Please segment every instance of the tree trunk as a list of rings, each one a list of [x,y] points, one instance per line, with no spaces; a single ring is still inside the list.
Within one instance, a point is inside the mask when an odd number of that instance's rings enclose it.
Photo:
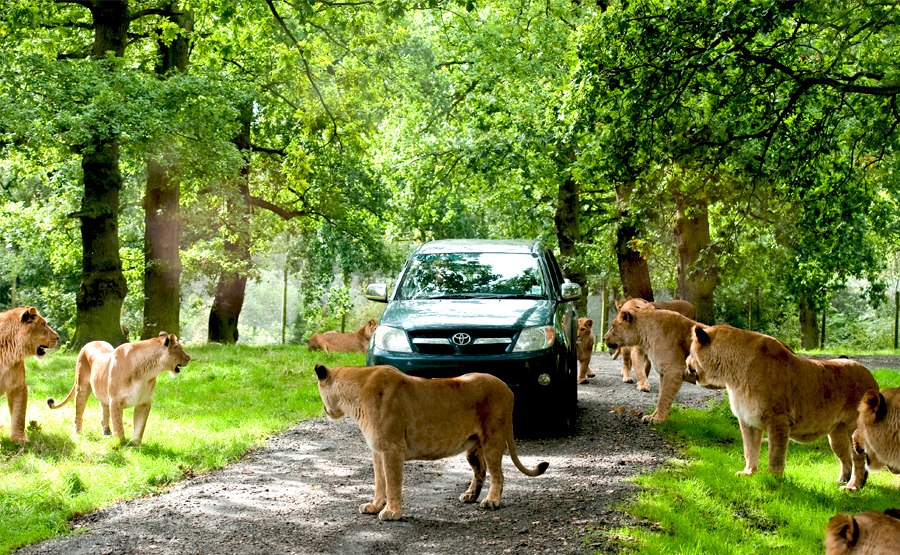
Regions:
[[[127,293],[127,287],[119,254],[118,229],[119,197],[123,182],[119,167],[119,151],[118,138],[112,135],[96,135],[84,144],[74,146],[82,156],[84,187],[81,210],[71,216],[81,219],[82,253],[82,268],[81,283],[76,296],[76,331],[69,348],[76,349],[93,340],[103,340],[117,346],[126,340],[120,322],[122,304]],[[117,58],[123,56],[126,48],[129,23],[127,2],[123,0],[92,0],[86,4],[92,15],[95,33],[91,56],[100,60],[111,50]]]
[[[619,217],[616,238],[616,253],[623,293],[626,297],[641,298],[652,302],[654,299],[647,260],[641,253],[636,244],[640,238],[636,226],[629,216],[627,207],[631,192],[631,185],[616,185],[616,191],[617,203],[619,207]]]
[[[819,332],[817,315],[815,311],[815,307],[808,295],[804,293],[799,297],[799,316],[800,322],[801,344],[801,349],[814,349],[818,348]]]
[[[577,252],[577,245],[581,240],[579,220],[580,204],[577,183],[569,177],[560,184],[554,220],[560,251],[560,265],[565,277],[571,281],[580,285],[582,289],[582,296],[576,303],[576,308],[579,314],[585,314],[587,305],[587,286],[584,266]]]
[[[120,322],[121,308],[128,290],[119,254],[118,226],[119,195],[122,185],[122,178],[118,165],[119,152],[117,142],[112,139],[94,144],[83,156],[84,189],[81,210],[73,216],[81,219],[81,233],[83,250],[81,284],[76,296],[76,332],[69,348],[79,349],[88,342],[95,340],[103,340],[117,346],[126,340]]]
[[[156,337],[161,330],[180,335],[180,279],[182,268],[180,257],[180,234],[181,228],[180,205],[180,188],[177,180],[173,183],[173,176],[177,175],[177,167],[173,162],[163,163],[147,159],[147,182],[144,200],[145,218],[145,238],[144,301],[142,339]],[[185,71],[189,62],[190,41],[187,36],[181,35],[169,44],[159,40],[157,72],[162,78],[172,70]],[[193,30],[193,13],[188,11],[170,18],[186,32]],[[170,8],[175,9],[174,3]]]
[[[223,270],[218,279],[209,318],[208,341],[227,344],[235,344],[238,340],[238,321],[245,297],[247,280],[246,271],[253,264],[246,235],[249,212],[249,179],[250,169],[249,162],[239,171],[237,198],[229,199],[226,205],[228,214],[226,226],[229,232],[229,237],[224,246],[226,257],[233,261],[237,261],[237,270],[229,271]],[[249,102],[242,107],[241,116],[241,131],[234,141],[239,151],[245,154],[249,153],[252,106]]]
[[[674,235],[679,257],[677,268],[677,292],[680,299],[690,301],[696,308],[698,321],[710,324],[714,323],[714,302],[713,295],[718,279],[717,269],[712,262],[705,263],[703,267],[697,267],[702,253],[710,244],[708,209],[707,203],[702,200],[692,200],[691,205],[686,208],[684,195],[679,192],[674,195],[677,213],[674,229]]]

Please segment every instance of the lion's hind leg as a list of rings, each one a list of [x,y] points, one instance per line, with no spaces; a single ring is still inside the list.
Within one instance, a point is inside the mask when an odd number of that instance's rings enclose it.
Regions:
[[[480,443],[467,450],[466,455],[468,461],[473,471],[473,478],[468,488],[464,493],[460,495],[459,500],[465,503],[472,503],[476,502],[482,490],[486,475],[487,470]]]
[[[496,509],[500,508],[504,479],[502,471],[502,461],[503,455],[506,449],[506,438],[501,434],[496,434],[482,447],[483,453],[483,459],[487,465],[487,470],[490,475],[490,485],[487,497],[480,504],[483,509]]]
[[[829,435],[829,443],[834,454],[838,457],[841,462],[841,472],[838,481],[843,484],[848,484],[847,489],[859,489],[859,483],[865,481],[860,477],[864,475],[866,471],[865,464],[865,453],[859,453],[851,447],[852,441],[851,434],[848,430],[846,424],[839,424]]]

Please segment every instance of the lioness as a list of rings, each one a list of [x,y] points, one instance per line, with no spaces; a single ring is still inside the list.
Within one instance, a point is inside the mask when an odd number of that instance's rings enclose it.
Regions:
[[[758,333],[721,325],[705,328],[695,327],[687,361],[688,371],[696,375],[698,384],[727,387],[732,411],[738,419],[742,436],[746,468],[737,474],[751,475],[757,471],[762,435],[767,431],[769,471],[781,478],[783,472],[789,438],[806,444],[828,434],[832,450],[841,462],[840,483],[848,483],[848,489],[858,489],[865,478],[865,457],[851,449],[851,437],[857,425],[859,403],[866,391],[877,388],[877,383],[867,368],[857,362],[847,359],[820,361],[800,357],[775,338]]]
[[[637,381],[637,389],[646,392],[650,391],[649,375],[652,365],[650,360],[639,345],[620,347],[613,353],[613,360],[621,352],[623,362],[622,373],[623,383],[635,383],[631,375],[632,367]],[[657,308],[677,312],[692,320],[696,320],[696,310],[693,304],[684,300],[674,300],[670,301],[656,301],[648,303]],[[617,311],[621,309],[627,301],[632,300],[632,296],[614,300]],[[637,300],[647,302],[641,298]]]
[[[845,513],[840,513],[831,518],[825,530],[825,555],[895,555],[900,552],[900,509],[890,509],[884,512],[869,511],[857,514],[854,518]]]
[[[589,366],[591,355],[593,351],[595,340],[595,336],[592,329],[593,319],[583,317],[578,319],[578,326],[576,342],[576,356],[578,363],[578,384],[587,383],[589,377],[594,377],[594,373]]]
[[[476,502],[485,480],[486,471],[490,473],[490,487],[487,497],[480,503],[483,508],[499,509],[503,485],[502,457],[508,446],[511,459],[519,470],[529,476],[538,476],[546,470],[550,463],[542,462],[532,469],[527,468],[518,460],[513,434],[513,393],[503,381],[489,374],[473,373],[454,378],[427,379],[409,376],[390,366],[357,367],[341,366],[329,369],[322,365],[315,365],[319,389],[327,417],[336,420],[347,414],[357,422],[373,454],[375,485],[373,502],[361,505],[359,511],[365,514],[377,514],[381,520],[397,520],[401,518],[403,466],[405,460],[434,460],[465,452],[474,476],[468,488],[458,499],[468,503]]]
[[[158,337],[121,345],[115,349],[105,341],[94,341],[87,344],[80,351],[77,359],[74,384],[67,397],[58,405],[51,397],[46,401],[50,409],[58,409],[75,397],[74,434],[79,435],[82,431],[83,413],[89,396],[92,390],[102,406],[101,430],[105,436],[111,433],[124,442],[123,408],[134,407],[134,417],[132,445],[140,445],[150,409],[157,376],[167,371],[175,378],[180,372],[181,367],[189,364],[190,356],[186,354],[181,343],[175,335],[161,332]]]
[[[327,352],[367,352],[369,341],[379,323],[375,320],[370,318],[365,325],[354,333],[341,333],[334,331],[329,331],[321,334],[317,333],[313,334],[308,341],[308,351],[320,350]]]
[[[660,375],[660,384],[657,405],[654,413],[643,417],[644,422],[658,423],[667,420],[674,400],[684,380],[686,358],[689,350],[692,327],[702,325],[674,311],[659,309],[640,299],[632,299],[624,303],[603,339],[612,351],[618,347],[641,346],[643,352]]]
[[[867,468],[873,470],[889,470],[894,474],[900,474],[900,388],[891,388],[879,393],[877,388],[866,392],[859,404],[859,416],[857,422],[857,429],[853,434],[853,446],[858,453],[864,453],[867,461]],[[859,486],[865,486],[864,478]]]
[[[38,313],[34,307],[19,307],[0,313],[0,396],[6,394],[10,415],[10,439],[15,442],[24,443],[29,441],[25,434],[25,425],[28,391],[25,379],[25,359],[33,355],[42,360],[47,350],[56,346],[59,336]]]

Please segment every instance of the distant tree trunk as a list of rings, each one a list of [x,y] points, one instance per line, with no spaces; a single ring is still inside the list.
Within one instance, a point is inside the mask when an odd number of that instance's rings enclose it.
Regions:
[[[554,220],[560,251],[560,263],[564,276],[571,281],[580,285],[582,289],[582,295],[576,304],[576,308],[579,314],[585,314],[587,305],[587,290],[586,275],[583,263],[577,253],[577,245],[581,240],[581,234],[579,221],[580,207],[578,185],[571,177],[567,177],[560,185]]]
[[[677,280],[678,298],[692,302],[696,308],[698,321],[710,324],[714,324],[714,302],[713,295],[718,279],[717,267],[709,262],[703,267],[697,266],[701,254],[710,244],[708,209],[707,203],[703,200],[691,199],[690,206],[686,206],[684,194],[679,193],[674,194],[677,212],[674,229],[674,236],[678,251]]]
[[[815,305],[807,294],[803,292],[799,299],[799,313],[801,340],[801,349],[815,349],[819,347],[819,334],[817,314],[815,310]]]
[[[144,301],[142,339],[154,338],[161,330],[180,335],[180,279],[182,268],[180,257],[180,187],[176,177],[177,168],[174,162],[161,163],[155,160],[147,159],[147,182],[144,200],[145,218],[145,238]],[[158,41],[158,55],[157,72],[162,78],[174,69],[184,72],[189,62],[190,40],[188,36],[180,35],[169,44]],[[193,31],[193,12],[187,11],[170,18],[187,33]],[[169,9],[175,9],[174,3]]]
[[[86,143],[75,147],[82,157],[84,192],[80,210],[70,216],[81,219],[82,253],[82,266],[81,283],[76,296],[76,331],[69,348],[76,349],[93,340],[104,340],[118,346],[126,340],[120,322],[122,304],[127,293],[127,287],[119,254],[118,228],[119,198],[123,180],[119,167],[119,146],[117,136],[100,134],[93,137]],[[92,14],[95,32],[92,53],[93,58],[101,59],[111,50],[117,58],[123,56],[127,45],[129,21],[127,1],[123,0],[90,0],[82,3]]]
[[[640,298],[650,301],[654,299],[647,260],[635,246],[635,242],[640,239],[636,226],[629,216],[627,207],[631,192],[631,185],[622,184],[616,186],[617,203],[620,208],[616,238],[616,253],[623,293],[627,297]]]
[[[249,160],[240,171],[238,182],[238,194],[227,202],[228,217],[226,226],[230,236],[224,246],[227,258],[238,262],[236,270],[222,271],[216,284],[214,300],[209,317],[208,341],[227,344],[235,344],[238,340],[238,323],[246,293],[247,276],[246,271],[252,263],[246,232],[250,206],[249,201],[249,179],[250,169]],[[238,149],[245,154],[249,152],[252,105],[248,102],[241,109],[241,130],[234,141]]]

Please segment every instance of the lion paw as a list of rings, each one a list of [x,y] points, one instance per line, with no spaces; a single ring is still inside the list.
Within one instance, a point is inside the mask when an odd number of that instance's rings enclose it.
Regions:
[[[501,504],[499,499],[495,500],[493,499],[487,498],[481,502],[480,506],[484,509],[488,509],[495,510],[500,508]]]
[[[460,495],[459,500],[464,503],[473,503],[477,501],[478,495],[477,493],[466,492]]]
[[[394,521],[402,519],[402,512],[400,509],[392,510],[388,508],[384,508],[378,515],[378,518],[383,521]]]
[[[590,369],[587,373],[587,377],[590,378],[592,378],[596,376],[595,372],[591,370]]]
[[[640,391],[645,392],[650,392],[650,384],[647,382],[642,382],[637,385],[637,389]]]
[[[587,378],[579,378],[578,380],[578,384],[585,384],[589,383]]]
[[[665,422],[666,418],[658,416],[655,413],[650,415],[646,415],[642,417],[642,421],[648,423],[654,424],[658,423]]]
[[[634,383],[634,379],[632,377],[628,376],[629,377],[623,377],[623,382],[626,383]]]
[[[377,514],[380,512],[384,505],[379,506],[374,503],[365,503],[367,504],[360,505],[359,509],[361,514]]]

